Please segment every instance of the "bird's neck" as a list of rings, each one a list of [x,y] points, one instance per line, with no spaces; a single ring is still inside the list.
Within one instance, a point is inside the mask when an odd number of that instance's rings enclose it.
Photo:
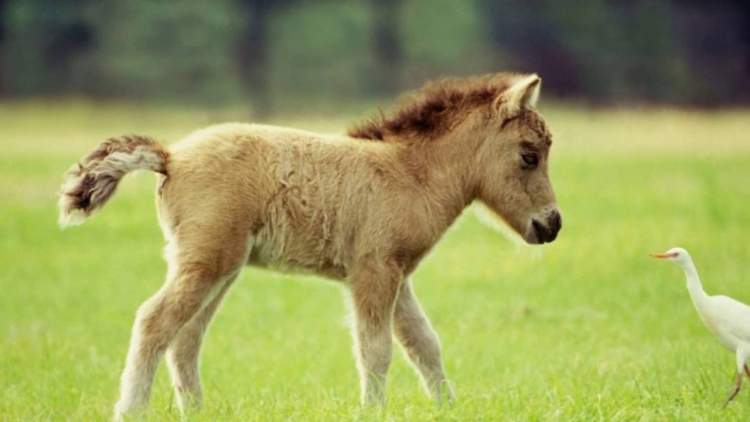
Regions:
[[[688,291],[695,306],[699,308],[703,305],[708,297],[703,289],[701,281],[696,268],[692,261],[689,261],[682,266],[685,273],[687,286]]]

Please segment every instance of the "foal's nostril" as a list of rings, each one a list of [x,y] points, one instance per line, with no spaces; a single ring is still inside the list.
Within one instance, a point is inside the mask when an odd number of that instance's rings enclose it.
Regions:
[[[532,226],[534,230],[538,243],[542,243],[546,242],[549,236],[549,232],[540,222],[535,219],[532,219]]]
[[[548,213],[546,217],[546,222],[544,223],[532,218],[532,226],[537,240],[541,243],[548,243],[555,240],[562,225],[560,213],[556,210]]]
[[[547,218],[547,226],[549,231],[553,234],[553,238],[558,233],[561,228],[562,224],[561,216],[558,211],[555,210],[550,212]]]

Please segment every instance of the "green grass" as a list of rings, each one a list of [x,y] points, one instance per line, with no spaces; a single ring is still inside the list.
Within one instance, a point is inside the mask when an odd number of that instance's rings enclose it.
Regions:
[[[750,211],[750,110],[707,114],[660,110],[602,112],[552,106],[545,111],[555,136],[551,174],[565,218],[560,240],[543,248],[520,246],[482,225],[472,213],[465,214],[413,276],[416,289],[443,342],[445,364],[458,396],[456,405],[436,408],[420,391],[416,378],[400,352],[396,354],[389,376],[388,405],[382,412],[358,408],[358,387],[340,286],[317,279],[248,269],[232,289],[207,338],[202,363],[206,404],[192,420],[335,420],[376,419],[399,420],[712,420],[747,419],[750,414],[750,392],[744,391],[726,411],[720,407],[733,379],[734,358],[705,331],[693,310],[678,268],[647,258],[647,253],[681,245],[691,250],[709,292],[726,294],[748,302]],[[55,193],[64,170],[108,135],[138,131],[171,140],[210,122],[241,119],[241,112],[203,112],[117,104],[18,102],[0,107],[0,420],[104,420],[110,418],[135,308],[161,285],[165,268],[153,203],[153,175],[130,175],[110,205],[84,226],[62,232],[56,226]],[[158,372],[147,420],[179,420],[165,369]],[[349,117],[285,119],[278,122],[327,131],[342,130]]]

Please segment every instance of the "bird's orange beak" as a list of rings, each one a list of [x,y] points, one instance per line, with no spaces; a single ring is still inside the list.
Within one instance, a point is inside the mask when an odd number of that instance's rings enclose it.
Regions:
[[[655,258],[662,259],[673,258],[677,256],[677,253],[653,253],[649,255]]]

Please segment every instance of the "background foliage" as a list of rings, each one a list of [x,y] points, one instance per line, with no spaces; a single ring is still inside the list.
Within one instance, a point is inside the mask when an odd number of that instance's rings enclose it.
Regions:
[[[654,101],[706,106],[749,101],[750,91],[750,3],[739,1],[621,1],[587,0],[572,3],[550,0],[412,0],[364,1],[236,0],[157,2],[146,0],[121,1],[70,0],[51,2],[40,0],[0,0],[0,94],[7,96],[75,94],[103,98],[137,98],[252,103],[261,114],[282,107],[339,100],[383,97],[441,75],[458,75],[507,69],[539,72],[545,80],[545,93],[600,103]]]

